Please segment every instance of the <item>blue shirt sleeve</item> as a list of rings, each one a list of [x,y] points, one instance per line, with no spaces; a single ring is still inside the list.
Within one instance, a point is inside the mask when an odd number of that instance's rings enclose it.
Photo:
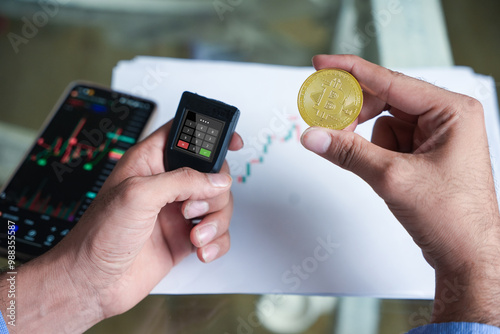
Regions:
[[[457,333],[474,334],[500,334],[500,328],[489,325],[476,323],[458,322],[452,322],[446,323],[431,324],[423,326],[410,330],[407,334],[453,334]]]
[[[0,334],[9,334],[7,327],[2,314],[0,310]]]

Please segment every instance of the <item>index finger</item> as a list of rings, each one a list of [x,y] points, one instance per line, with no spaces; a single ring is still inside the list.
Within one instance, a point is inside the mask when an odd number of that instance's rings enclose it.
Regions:
[[[325,68],[337,68],[345,70],[351,73],[359,82],[364,91],[369,94],[376,97],[390,106],[411,115],[420,115],[432,110],[440,109],[442,105],[446,105],[452,102],[454,94],[431,84],[385,68],[367,61],[357,56],[351,55],[318,55],[313,58],[313,64],[317,70]]]

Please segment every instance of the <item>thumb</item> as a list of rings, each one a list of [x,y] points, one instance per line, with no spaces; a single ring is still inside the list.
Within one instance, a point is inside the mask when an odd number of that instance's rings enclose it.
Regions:
[[[232,181],[230,175],[225,173],[211,174],[201,173],[189,168],[181,168],[174,171],[156,174],[157,175],[131,177],[125,180],[118,185],[115,190],[124,208],[143,208],[160,209],[167,204],[191,199],[195,200],[215,197],[229,190]]]
[[[358,175],[369,184],[378,192],[379,188],[379,183],[383,181],[387,168],[395,157],[396,153],[382,148],[368,141],[359,135],[349,131],[339,130],[333,130],[317,127],[313,127],[306,130],[303,134],[301,138],[302,145],[307,149],[317,154],[335,164]]]

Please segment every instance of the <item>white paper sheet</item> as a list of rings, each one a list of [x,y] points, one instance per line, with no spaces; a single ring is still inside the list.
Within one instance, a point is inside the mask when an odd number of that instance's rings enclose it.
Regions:
[[[393,298],[432,298],[434,290],[434,272],[424,260],[419,249],[373,190],[356,176],[329,163],[304,149],[299,142],[299,136],[307,126],[300,118],[296,105],[297,92],[304,79],[313,72],[311,68],[240,63],[200,61],[145,57],[139,57],[130,61],[121,61],[114,70],[112,84],[115,89],[151,98],[158,103],[159,112],[149,133],[174,116],[182,92],[187,90],[237,106],[242,111],[237,130],[243,137],[247,146],[239,152],[230,152],[227,158],[230,164],[234,180],[233,188],[235,207],[231,228],[232,248],[226,256],[210,264],[201,264],[194,254],[182,262],[153,290],[152,294],[255,293],[331,294]],[[500,151],[496,95],[492,78],[476,75],[468,67],[402,70],[407,74],[421,78],[449,89],[478,97],[485,107],[492,155],[495,159]],[[358,127],[357,132],[370,139],[373,122],[368,122]]]

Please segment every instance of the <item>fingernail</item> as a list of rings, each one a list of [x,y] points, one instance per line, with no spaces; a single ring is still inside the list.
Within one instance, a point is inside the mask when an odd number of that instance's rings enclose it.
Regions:
[[[307,149],[316,153],[321,154],[326,153],[331,143],[331,137],[329,133],[325,130],[320,128],[308,128],[303,134],[301,138],[302,145]]]
[[[209,204],[205,201],[192,201],[194,202],[189,202],[186,206],[184,210],[184,216],[186,219],[190,219],[196,217],[198,217],[208,212],[209,208]]]
[[[205,247],[204,247],[202,251],[202,257],[205,263],[206,262],[207,263],[213,261],[217,256],[219,252],[219,246],[217,245],[209,245]]]
[[[196,236],[198,240],[200,246],[202,246],[212,241],[217,233],[217,228],[215,224],[206,224],[196,230]]]
[[[208,176],[209,181],[216,187],[226,187],[231,184],[232,179],[231,178],[229,174],[223,173],[218,173],[216,174],[207,174]]]
[[[317,66],[316,65],[317,60],[319,57],[323,57],[325,55],[323,54],[318,54],[314,56],[313,56],[311,60],[313,67],[318,70]]]
[[[315,58],[317,58],[317,55],[316,55],[311,58],[311,62],[314,68],[315,66]]]

